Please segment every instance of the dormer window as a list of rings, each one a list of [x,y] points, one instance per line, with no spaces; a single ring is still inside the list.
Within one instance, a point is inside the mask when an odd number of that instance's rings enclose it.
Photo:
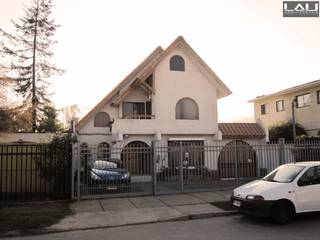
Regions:
[[[170,71],[185,71],[185,63],[184,59],[180,56],[179,55],[175,55],[171,57],[170,62]]]
[[[109,127],[110,120],[110,116],[105,112],[99,112],[95,115],[94,120],[94,127]]]

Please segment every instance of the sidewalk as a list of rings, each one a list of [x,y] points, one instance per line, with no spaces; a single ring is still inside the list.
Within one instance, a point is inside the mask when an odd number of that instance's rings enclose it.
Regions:
[[[173,221],[229,215],[238,213],[234,210],[226,211],[211,204],[211,203],[229,201],[231,193],[230,191],[217,191],[215,192],[208,192],[168,195],[151,197],[153,196],[125,198],[119,198],[95,200],[85,200],[72,203],[70,207],[74,214],[70,215],[63,219],[58,223],[46,228],[46,232],[55,232],[102,228],[159,222]]]

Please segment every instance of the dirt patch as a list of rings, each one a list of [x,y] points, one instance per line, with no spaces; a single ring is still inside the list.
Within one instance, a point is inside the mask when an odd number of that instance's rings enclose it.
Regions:
[[[38,231],[53,224],[57,223],[66,216],[72,214],[72,212],[69,208],[69,202],[54,202],[34,203],[20,204],[16,205],[4,206],[0,208],[0,236],[11,234],[28,234],[33,232]]]
[[[226,211],[230,211],[237,210],[231,203],[230,201],[221,201],[219,202],[214,202],[210,203],[210,204]]]

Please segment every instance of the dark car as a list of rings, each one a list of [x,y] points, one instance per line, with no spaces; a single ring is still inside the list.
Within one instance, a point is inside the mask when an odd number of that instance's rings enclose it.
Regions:
[[[114,187],[115,188],[120,185],[125,185],[131,183],[130,174],[124,167],[120,161],[121,160],[115,159],[109,159],[107,160],[98,160],[94,161],[92,167],[90,171],[91,180],[93,185],[97,184],[102,185],[106,185],[110,187]]]

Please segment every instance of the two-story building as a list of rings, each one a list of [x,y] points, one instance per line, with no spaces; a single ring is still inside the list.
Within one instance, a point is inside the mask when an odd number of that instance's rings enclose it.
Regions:
[[[77,123],[76,128],[80,148],[86,153],[90,147],[90,156],[97,160],[106,157],[114,157],[125,162],[131,173],[145,172],[150,173],[150,163],[145,154],[134,153],[130,154],[130,148],[139,147],[141,151],[141,147],[150,148],[154,140],[165,148],[179,144],[198,146],[202,147],[224,139],[226,144],[235,139],[245,139],[249,141],[264,141],[266,137],[265,129],[257,123],[242,124],[230,123],[218,123],[218,117],[217,100],[231,94],[230,90],[187,43],[181,35],[165,49],[158,47],[106,96],[85,116]],[[209,153],[200,152],[190,156],[190,150],[182,153],[184,157],[198,162],[201,167],[205,164],[208,169],[217,169],[219,153],[215,148],[213,155],[213,150]],[[164,149],[159,155],[159,166],[170,165],[170,155]],[[92,152],[92,145],[96,145],[96,153]],[[113,156],[108,155],[112,152]]]
[[[320,80],[317,80],[283,90],[270,94],[260,96],[248,102],[254,103],[254,116],[256,121],[260,119],[267,128],[284,121],[292,120],[292,104],[294,101],[294,106],[296,122],[300,123],[307,131],[308,135],[314,136],[320,134]]]

